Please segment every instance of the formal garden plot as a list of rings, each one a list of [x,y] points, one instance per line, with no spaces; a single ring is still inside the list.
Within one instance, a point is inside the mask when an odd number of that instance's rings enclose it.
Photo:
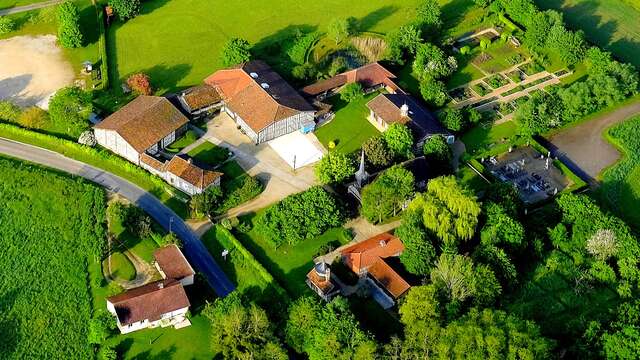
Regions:
[[[508,85],[510,83],[509,80],[502,75],[500,74],[495,74],[490,77],[485,79],[484,82],[485,82],[493,89],[497,89],[504,86]]]

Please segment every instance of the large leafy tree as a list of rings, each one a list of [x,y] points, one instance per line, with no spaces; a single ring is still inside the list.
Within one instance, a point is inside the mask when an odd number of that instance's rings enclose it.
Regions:
[[[203,311],[204,316],[211,322],[211,346],[214,351],[221,354],[224,358],[249,359],[265,359],[284,360],[288,359],[287,353],[273,333],[273,327],[264,310],[253,304],[244,305],[237,292],[223,298],[218,299],[212,304],[208,304]]]
[[[344,221],[344,216],[341,205],[336,198],[321,187],[317,186],[300,193],[291,195],[279,202],[267,208],[257,219],[257,224],[262,234],[276,246],[286,243],[295,244],[301,241],[319,236],[330,228],[340,226]]]
[[[232,38],[225,44],[222,50],[221,57],[222,64],[226,67],[237,65],[251,60],[251,47],[250,43],[246,40],[241,38]]]
[[[141,4],[140,0],[109,0],[109,4],[114,10],[118,17],[123,20],[127,20],[136,17],[140,12],[141,8]]]
[[[67,0],[60,4],[57,11],[58,25],[58,40],[63,47],[68,48],[74,48],[81,47],[83,42],[83,35],[80,29],[80,17],[78,9],[72,0]]]
[[[441,10],[437,0],[422,0],[419,4],[416,9],[416,17],[418,22],[424,26],[437,28],[442,24],[441,15]]]
[[[393,159],[393,154],[388,147],[384,139],[380,136],[376,136],[370,138],[364,142],[362,148],[365,154],[367,161],[373,165],[377,167],[383,167],[389,165]]]
[[[463,115],[462,110],[455,108],[446,108],[438,114],[438,118],[441,123],[449,130],[456,132],[463,130],[466,126]]]
[[[355,173],[356,169],[353,158],[348,155],[334,151],[324,156],[315,168],[316,175],[320,182],[324,184],[337,183],[341,183]]]
[[[377,347],[371,336],[360,329],[358,321],[350,311],[348,303],[344,298],[338,297],[326,305],[322,305],[312,298],[300,298],[290,306],[288,319],[285,331],[287,341],[297,352],[307,354],[310,360],[355,359],[374,359]]]
[[[387,49],[385,59],[398,64],[404,64],[404,60],[406,53],[415,54],[418,45],[422,43],[422,33],[421,29],[414,25],[404,25],[389,32],[386,37]]]
[[[413,66],[413,70],[418,77],[422,80],[430,79],[438,79],[446,77],[452,74],[457,68],[457,62],[454,57],[447,57],[446,55],[441,49],[434,45],[429,43],[423,43],[418,46]]]
[[[423,98],[429,105],[437,107],[441,107],[447,102],[448,98],[446,86],[442,81],[435,80],[431,78],[428,78],[420,82],[420,91]]]
[[[443,136],[432,136],[424,142],[423,148],[423,152],[426,158],[432,166],[433,165],[438,171],[445,171],[450,168],[450,165],[453,154],[451,149]]]
[[[76,137],[89,128],[90,124],[88,120],[90,114],[93,110],[92,99],[92,95],[78,87],[67,87],[57,91],[51,99],[49,103],[49,113],[52,121],[57,128],[65,131],[66,134],[71,136]]]
[[[443,241],[446,248],[453,249],[458,240],[469,240],[473,235],[478,222],[478,216],[481,210],[476,198],[468,189],[458,183],[454,176],[445,176],[433,179],[428,184],[426,192],[418,195],[414,201],[410,204],[410,208],[422,210],[425,228],[431,231]]]
[[[396,229],[395,233],[402,241],[405,248],[400,257],[400,259],[406,269],[413,274],[422,275],[429,274],[433,266],[433,262],[436,256],[436,252],[432,240],[424,227],[422,220],[422,215],[420,210],[410,210],[405,213],[402,220],[402,224]]]
[[[383,134],[383,136],[388,147],[396,156],[402,156],[406,157],[409,155],[414,142],[413,136],[410,129],[404,125],[399,123],[392,123],[388,128]]]
[[[414,184],[415,180],[413,174],[401,166],[395,166],[381,173],[374,182],[364,187],[362,194],[362,206],[361,210],[364,217],[371,222],[379,222],[391,216],[395,216],[402,208],[405,203],[409,200],[414,191]]]

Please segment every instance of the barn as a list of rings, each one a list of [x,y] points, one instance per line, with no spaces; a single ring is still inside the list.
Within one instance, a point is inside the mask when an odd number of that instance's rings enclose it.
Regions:
[[[223,110],[234,120],[241,130],[257,144],[265,142],[302,129],[309,130],[314,128],[315,109],[291,86],[277,73],[262,61],[251,61],[230,69],[219,70],[204,80],[205,83],[219,90],[224,100]]]

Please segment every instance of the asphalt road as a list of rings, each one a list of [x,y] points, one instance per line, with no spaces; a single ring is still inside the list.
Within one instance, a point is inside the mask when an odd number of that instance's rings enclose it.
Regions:
[[[221,297],[226,296],[235,289],[234,285],[227,277],[200,240],[178,215],[145,190],[126,180],[113,174],[45,149],[5,139],[0,138],[0,153],[16,158],[39,164],[85,178],[102,186],[111,191],[121,195],[144,210],[164,228],[172,231],[182,240],[184,253],[196,271],[202,273],[217,295]]]
[[[38,9],[55,5],[63,1],[61,0],[51,0],[47,1],[18,7],[14,7],[0,10],[0,16],[8,15]]]

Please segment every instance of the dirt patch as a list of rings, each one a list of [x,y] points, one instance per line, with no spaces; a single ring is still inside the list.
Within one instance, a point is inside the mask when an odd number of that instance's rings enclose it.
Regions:
[[[0,100],[9,100],[23,107],[39,104],[45,107],[46,99],[62,87],[72,84],[74,79],[74,72],[72,66],[64,59],[62,51],[56,44],[56,37],[52,35],[42,36],[19,36],[0,41]]]

